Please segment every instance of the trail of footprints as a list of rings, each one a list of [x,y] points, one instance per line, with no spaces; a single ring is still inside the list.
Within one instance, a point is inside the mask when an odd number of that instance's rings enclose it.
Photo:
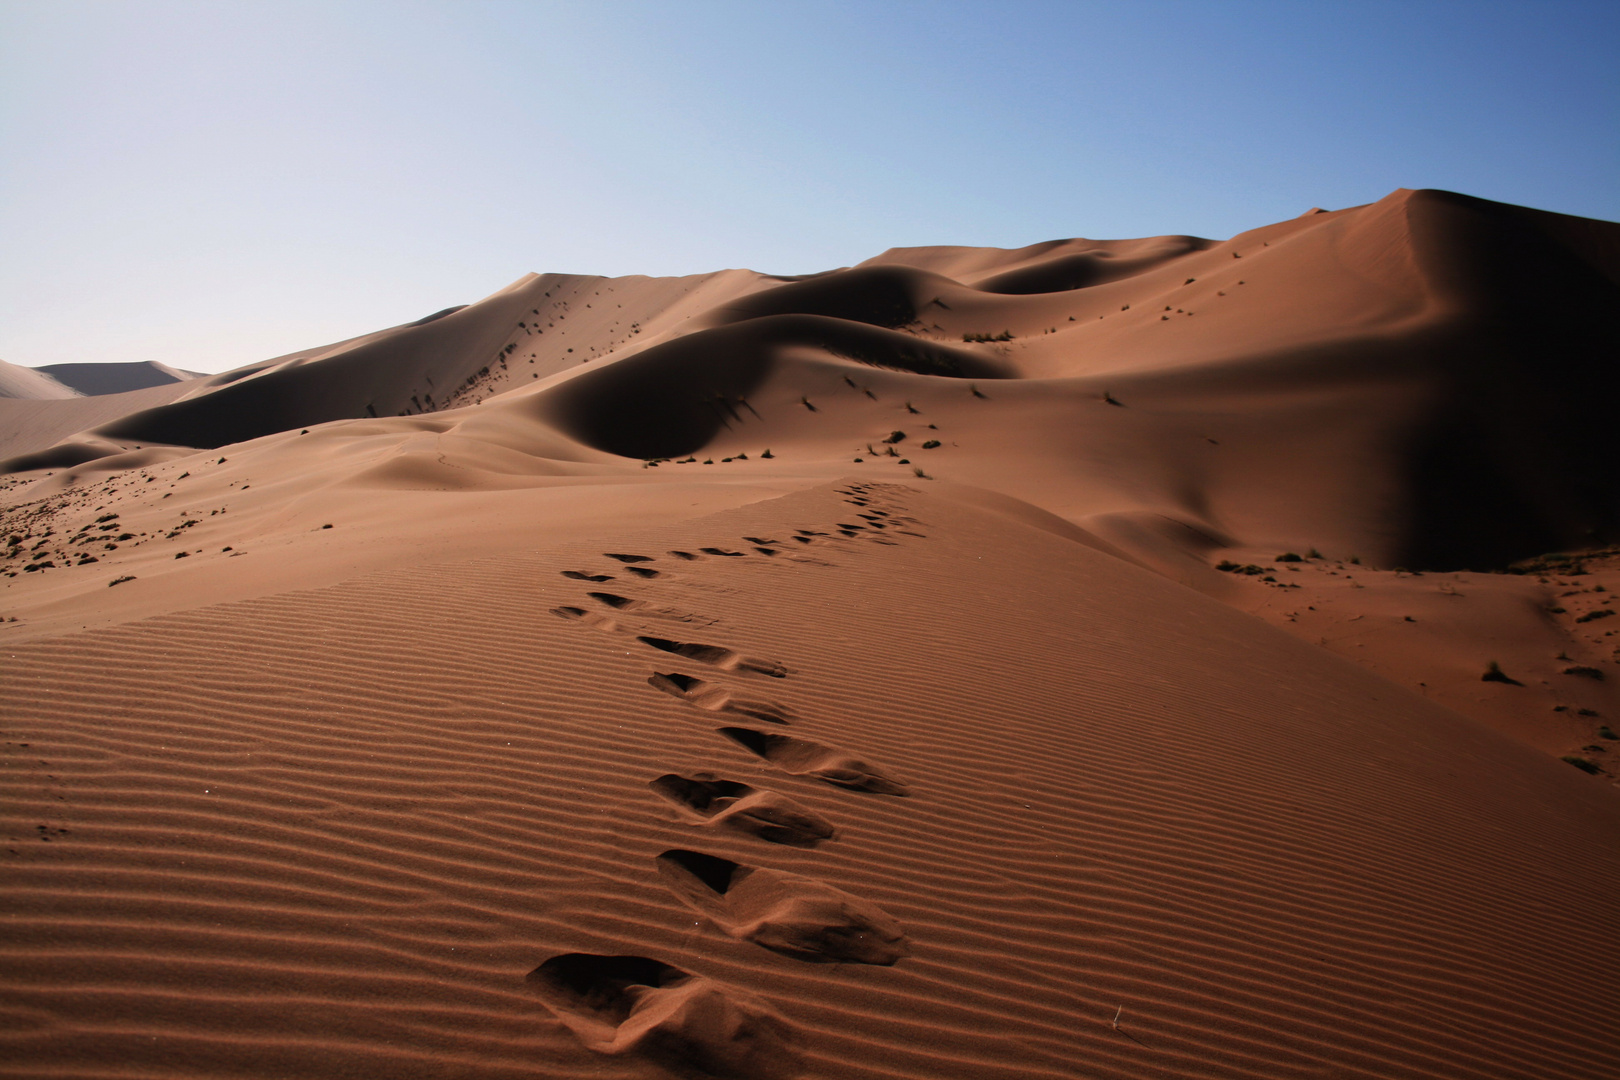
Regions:
[[[740,988],[645,957],[571,953],[550,957],[527,977],[546,1006],[585,1046],[600,1053],[642,1055],[685,1074],[766,1080],[791,1077],[802,1068],[789,1023],[766,1001]],[[910,954],[904,928],[881,908],[815,878],[745,864],[697,850],[671,849],[654,858],[654,869],[674,898],[730,936],[803,962],[893,965]],[[687,706],[735,721],[716,728],[717,748],[729,743],[788,775],[811,778],[850,792],[904,797],[911,793],[906,785],[850,753],[806,738],[735,723],[739,718],[785,728],[799,719],[790,709],[772,702],[740,696],[714,680],[655,668],[647,684]],[[697,828],[731,830],[767,843],[810,849],[839,838],[834,823],[782,793],[699,771],[689,776],[671,772],[649,781],[651,791],[672,805],[682,820]],[[552,614],[612,633],[628,633],[651,650],[729,673],[786,679],[791,669],[723,646],[664,637],[623,626],[619,616],[703,626],[715,621],[601,589],[585,592],[592,606],[557,606]],[[756,556],[814,563],[788,553],[812,545],[864,540],[894,546],[893,534],[924,536],[893,501],[894,485],[864,484],[838,490],[858,511],[859,523],[837,523],[836,533],[800,528],[787,539],[742,537]],[[674,575],[650,565],[656,556],[609,552],[617,568],[645,581]],[[715,546],[667,553],[682,564],[707,558],[747,558],[750,552]],[[614,574],[566,570],[563,577],[600,586],[616,579]]]

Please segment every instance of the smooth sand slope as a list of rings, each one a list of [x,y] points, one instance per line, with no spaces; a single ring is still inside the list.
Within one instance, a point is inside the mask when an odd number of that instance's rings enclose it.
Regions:
[[[1367,207],[1307,215],[1228,240],[1064,241],[1023,250],[897,249],[853,269],[793,280],[737,271],[684,279],[529,277],[477,305],[223,375],[89,399],[8,402],[0,629],[5,650],[0,1076],[1620,1077],[1610,1035],[1620,984],[1608,929],[1620,914],[1615,608],[1614,311],[1620,228],[1434,192],[1400,192]]]

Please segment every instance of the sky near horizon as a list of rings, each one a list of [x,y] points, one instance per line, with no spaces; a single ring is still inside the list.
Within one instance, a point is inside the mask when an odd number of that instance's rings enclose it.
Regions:
[[[956,244],[1014,247],[1060,237],[1118,238],[1178,233],[1220,238],[1307,211],[1369,203],[1400,187],[1434,187],[1581,216],[1620,218],[1620,3],[1535,0],[1000,2],[492,2],[113,2],[0,0],[0,359],[19,364],[152,360],[210,373],[396,324],[487,295],[529,272],[672,275],[739,267],[790,275],[854,264],[893,246]]]

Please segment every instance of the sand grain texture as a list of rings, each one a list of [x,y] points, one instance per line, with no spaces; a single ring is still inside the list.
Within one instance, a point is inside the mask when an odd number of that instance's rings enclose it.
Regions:
[[[1611,1030],[1620,990],[1610,930],[1620,915],[1614,629],[1620,553],[1600,545],[1616,521],[1609,330],[1616,228],[1441,193],[1400,192],[1374,205],[1286,221],[1228,240],[1063,241],[1022,250],[901,248],[853,269],[793,280],[737,271],[684,279],[529,277],[478,305],[223,375],[94,398],[6,402],[15,456],[0,484],[0,751],[0,1075],[19,1077],[1373,1077],[1616,1078]],[[1514,681],[1481,681],[1490,660]]]

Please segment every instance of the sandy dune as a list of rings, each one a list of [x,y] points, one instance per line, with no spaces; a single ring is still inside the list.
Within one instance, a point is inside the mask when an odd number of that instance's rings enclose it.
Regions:
[[[530,276],[476,305],[220,375],[91,398],[0,401],[4,774],[0,1076],[1620,1077],[1609,1031],[1620,988],[1607,928],[1620,914],[1618,618],[1620,485],[1614,432],[1620,227],[1434,192],[1400,192],[1369,206],[1304,216],[1224,240],[1061,241],[1023,249],[897,248],[854,268],[793,280],[738,270],[678,279]]]
[[[69,363],[48,365],[38,370],[84,395],[118,394],[188,380],[199,376],[156,361],[115,363],[101,362]]]

